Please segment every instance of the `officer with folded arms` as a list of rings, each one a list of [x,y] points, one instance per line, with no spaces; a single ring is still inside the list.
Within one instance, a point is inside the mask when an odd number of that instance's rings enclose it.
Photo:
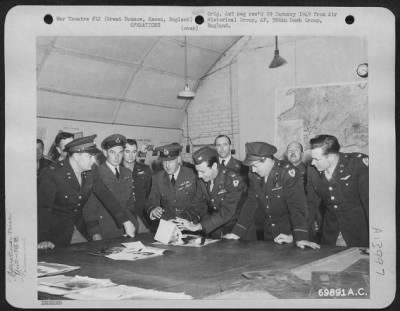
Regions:
[[[93,166],[94,160],[94,154],[100,152],[97,148],[94,140],[97,135],[92,135],[75,139],[65,146],[68,155],[65,159],[54,164],[43,170],[39,179],[38,192],[38,249],[51,249],[57,246],[66,246],[70,244],[75,234],[80,234],[88,239],[87,232],[82,214],[82,209],[92,192],[103,203],[105,208],[109,211],[119,226],[123,226],[127,235],[134,237],[135,227],[131,221],[129,221],[125,211],[99,177],[96,166]]]
[[[309,247],[315,249],[319,248],[318,244],[308,241],[306,197],[304,191],[304,187],[298,172],[289,162],[277,160],[274,156],[277,150],[275,146],[269,144],[264,142],[251,142],[246,144],[246,157],[243,163],[249,166],[252,172],[256,174],[250,183],[250,187],[247,200],[242,209],[239,219],[231,233],[225,235],[224,238],[231,239],[255,239],[273,241],[278,244],[295,242],[296,246],[300,248]]]

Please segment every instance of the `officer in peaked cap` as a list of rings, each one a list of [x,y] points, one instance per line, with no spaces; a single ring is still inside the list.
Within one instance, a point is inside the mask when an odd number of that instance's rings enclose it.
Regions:
[[[172,143],[170,144],[164,145],[156,148],[156,151],[159,151],[159,160],[162,161],[168,161],[173,160],[180,156],[181,150],[182,150],[182,146],[180,144],[176,143]]]
[[[82,153],[95,154],[99,152],[100,152],[95,143],[94,144],[94,140],[97,136],[95,133],[94,135],[83,137],[77,138],[68,143],[65,147],[65,150],[71,155],[74,153]]]
[[[231,234],[224,237],[234,239],[240,238],[251,239],[257,238],[263,240],[272,240],[278,244],[285,243],[292,243],[294,238],[296,245],[301,248],[308,247],[314,248],[319,248],[318,244],[308,241],[307,207],[306,202],[306,198],[303,185],[296,170],[289,162],[277,160],[274,156],[277,150],[276,146],[263,142],[251,142],[246,144],[246,157],[243,164],[249,165],[252,172],[260,178],[254,178],[250,184],[249,195],[240,215],[239,219]]]
[[[65,146],[68,154],[67,158],[50,166],[44,170],[39,179],[38,192],[38,249],[54,248],[54,246],[65,246],[70,244],[73,240],[73,236],[78,232],[82,235],[87,238],[87,233],[82,214],[82,209],[91,194],[95,194],[104,204],[107,209],[113,216],[116,220],[119,226],[123,226],[128,235],[134,236],[135,227],[128,219],[125,211],[98,176],[97,170],[92,167],[94,160],[94,154],[99,152],[94,141],[97,135],[93,135],[75,139]]]
[[[222,234],[230,232],[237,219],[242,205],[245,200],[247,188],[241,176],[234,171],[228,168],[222,169],[218,164],[218,155],[215,149],[208,146],[206,146],[194,152],[192,156],[195,164],[198,175],[201,180],[200,184],[203,196],[206,200],[208,209],[206,214],[201,217],[199,223],[195,224],[183,219],[177,219],[176,223],[181,230],[196,231],[202,230],[206,234],[211,236],[220,238]]]
[[[163,170],[153,175],[152,186],[148,202],[146,208],[147,213],[150,219],[155,223],[161,218],[168,220],[178,216],[193,221],[197,221],[205,209],[205,203],[201,195],[201,192],[198,186],[198,180],[193,170],[182,165],[182,160],[180,154],[182,146],[177,143],[173,143],[156,148],[160,153],[159,158],[162,162]]]
[[[243,163],[248,166],[251,166],[252,163],[263,160],[268,157],[271,158],[277,152],[277,148],[274,146],[264,142],[254,142],[250,143],[246,143],[245,147],[246,151],[246,157]]]
[[[126,137],[120,134],[112,134],[104,139],[101,144],[102,149],[107,150],[115,146],[120,146],[124,147],[126,143]]]
[[[133,183],[131,171],[124,167],[120,167],[123,157],[126,138],[120,134],[114,134],[105,138],[101,144],[105,158],[105,162],[99,165],[97,169],[98,175],[101,180],[112,193],[124,209],[130,221],[138,228],[138,223],[135,211],[133,192]],[[88,233],[92,240],[109,239],[122,236],[124,232],[117,224],[113,218],[100,201],[95,196],[91,196],[88,201],[83,212],[84,217]]]
[[[308,203],[310,218],[317,212],[322,202],[325,208],[322,229],[322,236],[321,243],[340,246],[357,247],[369,247],[369,165],[368,156],[362,153],[357,152],[351,153],[344,153],[340,152],[340,145],[338,139],[334,136],[325,134],[321,134],[311,139],[310,142],[312,161],[308,169],[307,189]]]

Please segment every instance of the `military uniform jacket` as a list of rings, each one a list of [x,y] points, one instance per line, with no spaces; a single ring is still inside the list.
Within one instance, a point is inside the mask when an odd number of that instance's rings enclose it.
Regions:
[[[86,171],[82,173],[82,185],[80,185],[69,162],[69,157],[65,160],[55,163],[42,171],[39,181],[37,199],[38,197],[38,241],[51,241],[57,246],[69,245],[72,237],[74,225],[87,238],[87,234],[82,214],[82,209],[91,194],[94,193],[102,202],[113,216],[119,225],[128,220],[126,213],[120,206],[118,202],[112,194],[100,179],[96,168],[90,171]]]
[[[132,189],[132,183],[131,170],[120,166],[120,175],[119,180],[108,166],[104,163],[98,167],[98,174],[100,178],[118,201],[122,207],[126,209],[127,215],[137,229],[138,224],[134,210],[134,205]],[[89,198],[83,210],[83,215],[89,236],[91,237],[95,234],[101,234],[103,239],[108,239],[124,235],[124,230],[118,227],[112,216],[93,193]]]
[[[368,158],[365,154],[355,153],[345,154],[339,152],[339,161],[329,181],[326,179],[325,174],[310,166],[308,170],[308,175],[307,194],[310,213],[316,212],[322,199],[326,208],[322,228],[322,243],[332,244],[335,245],[339,232],[341,232],[345,241],[348,246],[368,246],[369,244],[369,179]]]
[[[136,215],[141,218],[142,222],[147,226],[150,226],[148,217],[145,211],[145,206],[149,196],[151,190],[152,178],[152,173],[149,166],[136,161],[134,168],[132,172],[133,186],[133,197]]]
[[[244,182],[248,185],[248,176],[249,170],[247,166],[243,165],[241,161],[231,156],[231,157],[228,163],[225,163],[225,167],[222,167],[221,164],[218,165],[220,169],[223,169],[224,171],[225,172],[227,168],[228,169],[235,172],[241,176]]]
[[[263,228],[265,233],[264,236],[269,236],[273,239],[280,234],[293,234],[296,241],[304,240],[308,240],[307,217],[307,207],[306,198],[303,185],[299,173],[292,165],[285,161],[275,160],[275,163],[271,170],[266,183],[264,179],[253,173],[250,182],[250,187],[247,200],[243,207],[238,221],[232,232],[244,239],[255,239],[255,230],[258,228]]]
[[[210,185],[201,180],[201,187],[203,195],[207,202],[208,207],[208,211],[207,215],[203,216],[200,222],[205,233],[208,234],[218,229],[223,233],[229,233],[235,223],[240,212],[241,207],[245,201],[247,188],[240,175],[231,170],[227,169],[226,171],[220,170],[214,181],[213,187],[211,191],[209,189]]]
[[[160,206],[165,210],[161,218],[168,220],[176,217],[176,216],[193,221],[198,220],[206,208],[200,188],[198,186],[198,180],[192,169],[181,166],[176,181],[175,186],[173,186],[167,173],[163,170],[153,175],[152,182],[152,187],[146,209],[148,216],[155,207]]]

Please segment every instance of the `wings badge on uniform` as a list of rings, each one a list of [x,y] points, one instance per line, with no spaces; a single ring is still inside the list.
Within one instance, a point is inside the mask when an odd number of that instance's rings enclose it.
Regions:
[[[239,180],[233,180],[233,186],[236,187],[239,185]]]
[[[291,177],[295,177],[295,169],[291,168],[293,169],[289,169],[288,172]]]

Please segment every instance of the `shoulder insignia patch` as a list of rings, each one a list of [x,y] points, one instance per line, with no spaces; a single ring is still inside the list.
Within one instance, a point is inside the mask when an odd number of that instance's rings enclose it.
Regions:
[[[239,180],[235,179],[234,181],[233,179],[233,186],[236,187],[239,185]]]
[[[292,167],[292,169],[289,169],[288,172],[291,177],[295,177],[295,171]]]
[[[369,159],[370,158],[366,157],[362,159],[363,162],[368,168],[369,164]]]

